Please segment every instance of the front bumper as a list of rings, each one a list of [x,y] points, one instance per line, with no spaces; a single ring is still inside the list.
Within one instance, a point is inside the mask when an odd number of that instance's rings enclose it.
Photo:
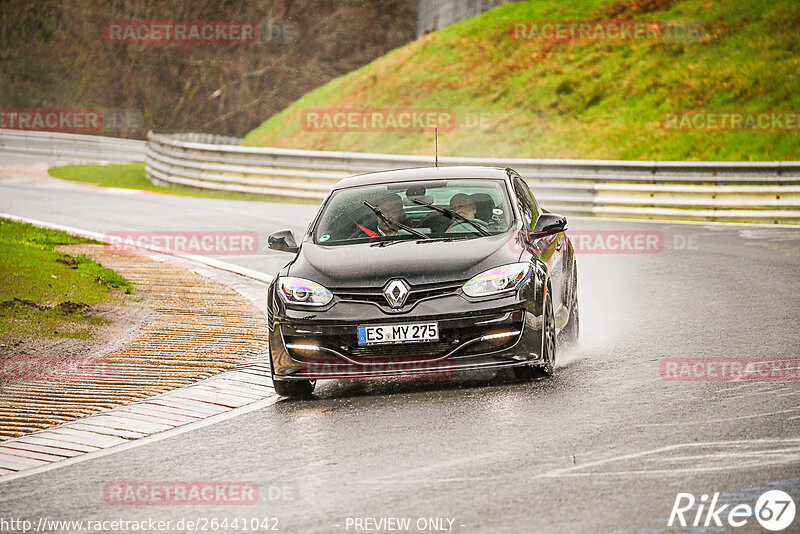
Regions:
[[[451,378],[457,371],[536,364],[541,364],[541,310],[516,295],[487,301],[471,302],[455,294],[437,299],[425,306],[417,306],[409,313],[387,315],[369,303],[341,302],[324,312],[309,312],[282,308],[270,326],[270,348],[274,378],[278,380],[304,379],[308,380],[406,376],[433,379]],[[439,328],[439,342],[369,345],[357,345],[357,326],[373,324],[386,324],[437,321]],[[448,313],[432,313],[437,309],[447,309]]]

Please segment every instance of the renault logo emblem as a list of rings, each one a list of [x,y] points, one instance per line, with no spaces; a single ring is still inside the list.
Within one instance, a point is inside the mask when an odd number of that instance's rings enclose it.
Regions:
[[[392,308],[399,308],[403,306],[409,294],[409,285],[404,280],[396,279],[391,281],[383,288],[383,293],[389,304]]]

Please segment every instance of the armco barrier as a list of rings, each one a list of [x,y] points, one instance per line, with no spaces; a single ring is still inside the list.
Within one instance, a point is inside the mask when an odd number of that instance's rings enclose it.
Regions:
[[[0,152],[46,156],[52,158],[81,161],[101,161],[120,162],[143,161],[145,157],[145,141],[115,138],[91,135],[0,129]]]
[[[514,168],[529,182],[541,204],[552,211],[567,214],[666,219],[800,223],[800,162],[686,162],[614,161],[440,157],[439,165],[488,165]],[[200,134],[154,134],[148,134],[146,169],[149,178],[156,183],[174,183],[205,188],[321,200],[338,180],[356,173],[433,165],[433,157],[266,148],[239,146],[239,140]]]
[[[440,157],[440,165],[489,165],[515,168],[528,181],[541,204],[552,211],[567,214],[660,219],[800,223],[800,162],[684,162],[516,159]],[[357,173],[432,165],[433,157],[249,147],[239,146],[241,139],[207,134],[149,134],[146,142],[77,134],[0,130],[0,151],[43,155],[73,160],[146,161],[145,169],[150,180],[156,183],[173,183],[208,189],[226,190],[321,201],[337,180]]]

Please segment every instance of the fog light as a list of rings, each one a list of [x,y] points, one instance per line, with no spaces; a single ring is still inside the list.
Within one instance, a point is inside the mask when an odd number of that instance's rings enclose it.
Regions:
[[[480,341],[486,341],[490,340],[503,338],[515,336],[521,333],[519,331],[509,331],[511,332],[506,332],[495,334],[486,335],[481,337]]]
[[[315,351],[319,351],[319,347],[315,345],[295,344],[286,344],[286,349],[300,350]]]

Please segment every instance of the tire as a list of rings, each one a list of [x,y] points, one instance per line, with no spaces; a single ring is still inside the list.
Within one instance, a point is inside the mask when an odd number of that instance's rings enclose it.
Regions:
[[[517,378],[521,380],[528,380],[536,378],[545,378],[551,376],[554,370],[556,357],[556,334],[554,316],[552,302],[548,293],[545,299],[543,310],[542,353],[545,363],[541,365],[530,365],[514,367],[514,372]]]
[[[573,275],[572,290],[570,296],[570,317],[564,329],[564,340],[568,345],[573,345],[578,343],[580,332],[580,323],[577,278],[577,266],[574,266],[573,271]]]
[[[306,398],[310,397],[314,390],[316,385],[316,381],[302,380],[279,380],[275,378],[274,367],[272,359],[272,348],[270,344],[269,354],[270,369],[273,387],[278,395],[282,397],[293,398]]]
[[[316,381],[313,382],[308,380],[273,380],[273,385],[276,392],[279,396],[291,398],[309,398],[315,389]]]

